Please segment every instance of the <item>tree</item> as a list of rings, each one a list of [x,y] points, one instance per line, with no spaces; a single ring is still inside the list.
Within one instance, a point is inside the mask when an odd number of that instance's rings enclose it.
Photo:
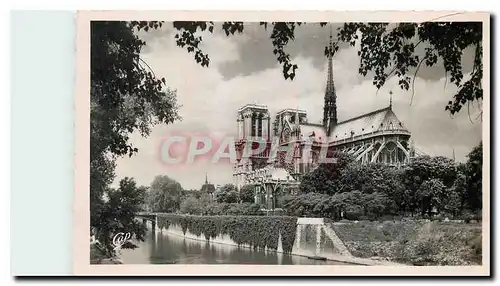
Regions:
[[[378,88],[382,87],[388,78],[394,73],[399,78],[399,86],[407,91],[413,85],[415,77],[423,64],[430,67],[435,65],[440,58],[443,62],[446,74],[450,76],[450,81],[456,85],[459,90],[445,108],[452,114],[459,112],[464,104],[470,103],[476,100],[481,100],[483,95],[481,83],[483,75],[482,56],[482,24],[478,22],[425,22],[420,24],[414,23],[400,23],[393,27],[388,23],[348,23],[339,31],[338,36],[341,41],[349,42],[353,47],[359,36],[357,32],[361,32],[360,47],[358,54],[361,58],[359,73],[366,76],[368,72],[375,72],[373,83]],[[474,65],[471,76],[467,81],[463,81],[462,63],[461,58],[463,51],[472,46],[475,50]],[[415,53],[415,48],[422,43],[426,44],[425,53],[422,58]],[[411,68],[416,68],[412,80],[410,73]]]
[[[183,195],[183,190],[180,184],[176,181],[172,179],[165,175],[157,175],[153,181],[149,190],[148,203],[153,212],[176,212],[178,209],[179,211],[181,199]]]
[[[482,22],[424,22],[422,23],[346,23],[337,30],[337,39],[332,48],[325,46],[325,55],[333,55],[338,51],[340,42],[347,43],[352,46],[359,42],[359,48],[358,54],[360,58],[359,73],[364,76],[373,75],[373,84],[380,89],[390,77],[394,76],[398,78],[400,88],[406,90],[413,89],[415,78],[422,66],[431,67],[442,61],[445,71],[445,76],[458,87],[458,91],[444,108],[452,114],[459,112],[463,106],[481,100],[483,96],[482,82],[483,72]],[[260,22],[262,28],[271,30],[270,39],[274,48],[273,52],[278,62],[282,67],[282,71],[285,79],[293,80],[299,67],[293,63],[291,57],[285,50],[286,45],[295,39],[295,29],[299,26],[307,24],[300,22]],[[203,66],[209,66],[210,61],[209,56],[201,50],[200,45],[202,38],[195,35],[197,31],[208,31],[213,34],[216,25],[212,22],[173,22],[173,26],[177,31],[175,37],[177,45],[184,48],[190,53],[194,53],[195,60]],[[474,48],[474,65],[469,79],[464,79],[461,56],[467,48]],[[244,22],[223,22],[221,26],[222,31],[228,36],[244,32]],[[415,49],[419,46],[424,47],[424,55],[419,55]],[[320,26],[325,27],[327,22],[321,22]]]
[[[199,197],[200,204],[203,206],[206,206],[214,201],[213,200],[212,194],[206,193],[202,193]]]
[[[215,200],[219,203],[237,203],[239,199],[239,196],[235,186],[232,184],[225,184],[227,185],[222,186],[219,190],[215,192]]]
[[[364,202],[364,206],[366,214],[371,217],[376,219],[380,217],[385,214],[394,214],[397,209],[395,202],[384,193],[375,192],[368,195]]]
[[[442,181],[439,179],[434,178],[425,181],[422,183],[416,193],[416,197],[419,199],[420,205],[420,209],[423,215],[425,214],[430,215],[434,207],[439,212],[443,207],[445,202],[446,194],[445,192],[446,188]]]
[[[402,208],[403,191],[404,189],[401,183],[402,179],[402,172],[400,169],[380,163],[371,163],[365,164],[355,163],[353,164],[349,164],[346,168],[342,170],[339,185],[340,192],[349,192],[358,190],[366,194],[378,193],[383,194],[396,203],[401,210]]]
[[[447,187],[451,187],[455,181],[457,173],[456,164],[452,159],[440,156],[433,157],[429,156],[421,156],[413,159],[403,168],[403,182],[406,189],[415,192],[424,181],[431,179],[438,179]]]
[[[112,243],[113,236],[117,233],[121,232],[125,233],[129,232],[133,234],[137,240],[143,240],[146,233],[146,227],[141,223],[134,219],[136,213],[140,211],[145,198],[146,187],[138,187],[133,179],[126,177],[120,181],[118,189],[109,188],[105,191],[107,199],[96,215],[100,218],[100,224],[95,225],[95,234],[97,239],[102,245],[106,255],[111,257],[114,253],[114,246]],[[137,247],[129,242],[128,246],[133,248]]]
[[[90,205],[91,227],[95,233],[112,233],[114,229],[110,228],[115,221],[124,220],[119,205],[110,206],[110,201],[105,201],[104,196],[114,179],[115,160],[119,156],[127,155],[131,156],[139,150],[129,143],[129,134],[137,130],[144,136],[148,136],[153,125],[160,123],[168,124],[180,118],[177,113],[178,107],[174,92],[167,89],[165,79],[156,78],[155,74],[140,57],[140,51],[147,44],[136,36],[135,31],[161,28],[162,23],[156,22],[91,21],[91,56],[90,117]],[[103,238],[103,242],[108,249],[112,246],[107,239]]]
[[[189,196],[183,200],[180,205],[180,212],[186,214],[191,214],[198,215],[202,214],[203,205],[201,205],[200,200],[192,196]]]
[[[466,206],[467,194],[467,179],[464,173],[464,168],[465,164],[458,164],[457,169],[457,173],[455,181],[452,187],[448,190],[449,196],[448,200],[445,206],[446,211],[455,216],[459,214]]]
[[[461,209],[462,205],[462,198],[461,194],[456,191],[452,189],[453,190],[449,190],[448,197],[448,198],[444,206],[444,210],[448,213],[455,217],[456,216],[458,215]]]
[[[368,196],[357,190],[349,192],[344,192],[337,195],[337,199],[338,203],[341,207],[341,211],[344,213],[344,217],[348,219],[354,220],[358,220],[361,216],[366,215],[366,201],[368,198]]]
[[[332,157],[338,160],[334,163],[322,163],[317,168],[303,176],[298,190],[302,193],[307,193],[311,192],[323,194],[333,194],[342,190],[339,183],[343,170],[348,167],[349,164],[355,164],[352,156],[339,152],[335,152]]]
[[[482,177],[483,154],[482,141],[477,146],[473,148],[466,158],[468,158],[467,162],[465,166],[465,170],[467,189],[466,197],[467,203],[472,210],[477,210],[482,209]]]
[[[240,191],[239,195],[241,202],[248,203],[254,203],[255,200],[254,195],[254,187],[251,185],[244,185],[240,190]]]

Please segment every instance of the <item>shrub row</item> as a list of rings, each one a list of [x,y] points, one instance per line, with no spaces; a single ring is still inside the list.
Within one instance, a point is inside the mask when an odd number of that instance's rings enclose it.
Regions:
[[[199,236],[204,235],[207,240],[213,239],[219,235],[227,235],[239,245],[246,244],[254,248],[264,249],[265,248],[276,250],[278,249],[279,236],[281,233],[283,251],[287,253],[291,252],[294,244],[296,233],[297,218],[286,216],[202,216],[171,214],[158,214],[158,227],[167,229],[171,225],[175,225],[180,226],[184,234],[188,231],[193,234]]]
[[[218,215],[234,215],[253,216],[264,215],[260,210],[261,209],[260,205],[256,204],[248,203],[212,203],[203,207],[200,214],[207,215],[217,216]]]

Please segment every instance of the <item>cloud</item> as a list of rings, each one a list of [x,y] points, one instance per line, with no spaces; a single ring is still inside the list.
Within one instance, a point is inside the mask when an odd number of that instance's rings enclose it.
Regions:
[[[178,101],[182,106],[179,111],[184,120],[170,125],[159,125],[154,127],[150,136],[146,139],[135,133],[130,137],[140,153],[130,158],[126,157],[118,159],[117,181],[125,176],[134,177],[141,185],[149,185],[156,175],[165,174],[177,180],[186,188],[199,189],[204,181],[206,172],[210,181],[216,184],[232,183],[232,165],[223,163],[213,165],[202,161],[188,167],[166,165],[161,160],[160,146],[165,137],[176,132],[209,134],[236,134],[236,109],[248,103],[267,104],[272,116],[281,109],[298,107],[307,110],[309,122],[320,122],[323,114],[323,102],[326,80],[326,62],[324,57],[313,56],[308,52],[298,52],[292,60],[300,66],[294,81],[285,80],[275,59],[262,54],[249,56],[245,47],[260,47],[262,51],[268,49],[269,40],[262,37],[254,44],[255,36],[251,33],[239,36],[228,37],[218,34],[204,37],[203,50],[209,53],[211,64],[209,68],[201,67],[187,51],[176,46],[172,34],[167,30],[148,42],[148,50],[141,56],[152,68],[157,76],[165,77],[168,87],[177,90]],[[457,160],[463,160],[472,147],[481,140],[481,122],[471,123],[466,108],[453,118],[443,109],[456,91],[456,86],[448,83],[445,89],[445,77],[435,78],[417,77],[414,88],[415,94],[411,105],[412,90],[406,91],[399,89],[396,78],[389,79],[385,86],[377,92],[370,79],[364,78],[358,74],[357,48],[345,48],[338,51],[334,61],[334,76],[337,93],[339,121],[384,107],[389,104],[389,91],[393,92],[393,110],[412,133],[417,148],[431,155],[441,155],[451,157],[454,149]],[[236,63],[249,68],[231,77],[227,77],[227,66]],[[259,62],[266,58],[265,68],[254,69],[255,62]],[[471,109],[471,116],[474,120],[478,111],[477,107]],[[305,41],[298,36],[297,41]],[[317,64],[322,57],[322,64]]]

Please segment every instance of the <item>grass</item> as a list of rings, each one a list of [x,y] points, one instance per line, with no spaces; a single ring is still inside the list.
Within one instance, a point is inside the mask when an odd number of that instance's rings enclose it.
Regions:
[[[397,262],[414,265],[476,265],[481,264],[482,254],[481,223],[470,224],[445,222],[397,221],[374,222],[366,221],[355,223],[333,224],[333,228],[354,256],[366,258],[375,257],[384,257]]]

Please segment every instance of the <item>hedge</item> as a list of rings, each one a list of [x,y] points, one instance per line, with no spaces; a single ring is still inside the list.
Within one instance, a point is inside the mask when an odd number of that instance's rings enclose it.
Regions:
[[[171,214],[158,214],[158,227],[168,229],[170,225],[175,225],[180,226],[184,234],[188,231],[198,236],[204,235],[207,240],[213,239],[219,235],[227,235],[239,245],[246,244],[256,249],[262,249],[266,248],[276,250],[278,249],[279,236],[281,233],[283,250],[286,254],[291,252],[294,244],[296,234],[297,218],[288,216],[202,216]]]

